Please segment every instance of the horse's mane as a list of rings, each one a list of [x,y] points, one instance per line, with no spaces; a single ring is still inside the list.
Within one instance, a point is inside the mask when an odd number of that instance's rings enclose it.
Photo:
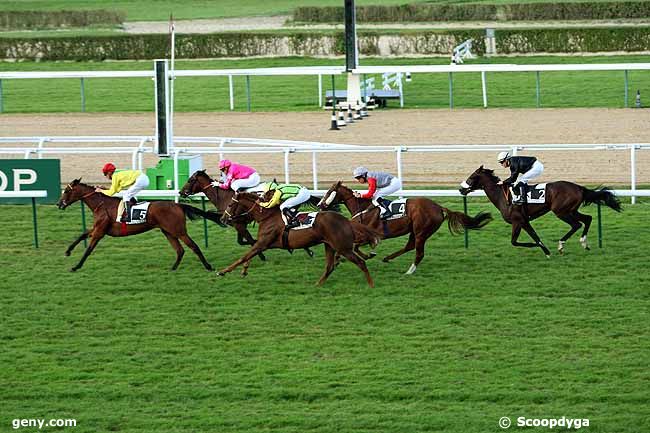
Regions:
[[[489,169],[483,168],[480,172],[488,175],[489,178],[496,183],[500,181],[500,179],[496,174],[495,176],[494,171],[493,169]]]

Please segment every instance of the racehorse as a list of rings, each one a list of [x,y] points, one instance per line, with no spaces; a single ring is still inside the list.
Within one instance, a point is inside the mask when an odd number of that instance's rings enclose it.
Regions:
[[[118,205],[121,199],[116,197],[110,197],[100,192],[96,192],[94,187],[80,182],[80,179],[74,179],[64,190],[57,206],[62,210],[75,202],[80,200],[93,211],[94,224],[92,228],[87,230],[69,246],[65,253],[66,257],[70,255],[75,246],[85,239],[91,236],[91,241],[78,264],[69,270],[73,272],[81,268],[100,240],[106,235],[115,237],[135,235],[156,228],[160,229],[176,252],[176,260],[171,269],[176,270],[185,252],[179,241],[181,240],[197,255],[204,267],[208,270],[213,270],[212,266],[208,263],[200,249],[187,233],[186,224],[186,216],[191,220],[202,217],[218,222],[220,217],[213,213],[205,212],[188,205],[165,201],[154,201],[150,203],[145,223],[126,225],[125,235],[121,223],[116,222]]]
[[[203,170],[198,170],[191,176],[178,193],[183,197],[188,197],[191,195],[203,192],[221,214],[224,212],[230,203],[235,193],[232,189],[226,189],[220,188],[214,185],[214,180]],[[239,245],[253,245],[256,241],[248,230],[247,225],[254,220],[249,216],[230,221],[237,232],[237,241]],[[313,257],[313,252],[306,247],[305,250],[310,257]],[[261,251],[258,255],[261,260],[267,260]],[[318,198],[312,197],[311,202],[317,202]]]
[[[407,200],[405,217],[384,221],[380,219],[380,209],[373,205],[371,199],[356,197],[353,191],[340,181],[333,184],[320,201],[319,205],[321,209],[325,209],[334,204],[343,203],[351,214],[351,220],[359,222],[379,233],[383,233],[383,238],[393,238],[409,234],[409,239],[405,247],[383,258],[385,263],[411,250],[416,249],[416,257],[406,274],[412,274],[424,257],[424,246],[429,237],[438,230],[444,220],[448,219],[448,226],[451,233],[459,233],[464,229],[480,229],[493,219],[489,213],[480,213],[473,217],[447,209],[426,198],[412,198]]]
[[[545,203],[541,204],[526,204],[525,208],[520,205],[511,205],[509,186],[503,184],[499,184],[500,180],[493,170],[481,166],[468,177],[461,185],[460,192],[465,195],[474,190],[483,189],[489,199],[497,208],[506,222],[512,225],[512,231],[511,242],[513,246],[526,247],[539,247],[548,258],[551,254],[530,224],[531,221],[551,211],[560,219],[570,225],[571,229],[560,239],[558,246],[559,253],[563,254],[566,241],[582,226],[584,226],[580,242],[585,251],[590,249],[587,240],[587,236],[592,219],[590,215],[582,214],[578,210],[582,204],[588,205],[594,203],[605,205],[618,212],[622,211],[620,202],[616,196],[606,188],[592,190],[580,185],[565,181],[550,182],[546,184]],[[517,240],[523,227],[535,243],[522,243]]]
[[[318,212],[312,227],[298,230],[289,230],[288,235],[284,236],[285,225],[278,207],[266,208],[259,206],[259,198],[256,194],[244,193],[239,193],[234,195],[221,221],[227,222],[238,217],[249,215],[259,224],[258,239],[252,247],[246,254],[226,268],[217,273],[222,276],[244,263],[242,275],[246,275],[251,258],[261,251],[273,248],[291,249],[304,248],[323,243],[325,247],[327,264],[324,272],[317,284],[322,285],[333,271],[337,264],[336,255],[338,254],[346,258],[362,270],[370,287],[374,287],[374,283],[367,268],[364,260],[354,253],[355,237],[355,231],[363,231],[366,237],[373,240],[373,246],[379,242],[379,235],[362,226],[355,227],[343,216],[335,212]]]

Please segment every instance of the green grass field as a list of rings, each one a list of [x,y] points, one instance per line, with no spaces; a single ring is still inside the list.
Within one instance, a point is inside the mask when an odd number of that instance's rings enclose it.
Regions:
[[[12,418],[75,418],[78,427],[55,431],[94,432],[397,432],[498,433],[500,417],[589,418],[588,433],[643,432],[650,416],[648,401],[649,275],[645,270],[650,234],[646,228],[650,205],[646,200],[619,213],[603,210],[604,249],[596,248],[596,224],[591,232],[592,252],[582,251],[575,236],[568,245],[568,255],[546,259],[539,251],[516,249],[509,244],[509,227],[499,218],[470,237],[470,249],[463,249],[463,236],[451,237],[445,226],[429,240],[425,260],[413,276],[402,276],[414,256],[408,254],[387,265],[375,259],[368,264],[378,287],[369,290],[357,269],[344,262],[321,289],[314,286],[324,267],[322,246],[311,260],[303,253],[270,252],[266,263],[255,261],[246,280],[234,273],[222,278],[204,270],[190,251],[175,274],[167,270],[175,256],[159,231],[131,238],[103,240],[84,268],[73,275],[67,271],[81,255],[80,249],[67,259],[62,252],[81,229],[78,204],[61,213],[53,206],[39,206],[41,249],[31,248],[31,212],[28,206],[1,206],[0,248],[1,289],[0,431],[11,431]],[[190,223],[191,232],[214,266],[222,269],[246,250],[235,244],[235,232],[210,225],[210,248],[203,248],[202,222]],[[552,247],[568,227],[548,215],[534,224],[547,244]],[[378,249],[384,255],[403,246],[404,239],[383,242]],[[470,200],[470,213],[490,209],[489,205]],[[440,202],[459,211],[463,207],[458,200]],[[595,207],[584,209],[595,216]]]
[[[563,72],[541,73],[541,106],[546,108],[555,107],[606,107],[619,108],[624,106],[624,76],[622,72]],[[81,111],[80,79],[58,79],[55,86],[51,80],[6,80],[2,81],[2,108],[4,113],[74,112]],[[251,80],[251,102],[253,111],[319,111],[317,77],[265,77],[253,76]],[[153,85],[149,79],[85,79],[86,112],[126,112],[153,111]],[[228,77],[178,78],[175,83],[175,110],[180,112],[229,111]],[[490,108],[532,108],[536,106],[535,73],[487,73],[488,103]],[[449,106],[449,83],[447,74],[418,74],[404,86],[405,108],[444,108]],[[342,65],[342,59],[286,58],[264,59],[193,61],[176,61],[176,69],[248,68],[321,65]],[[0,71],[152,70],[153,61],[134,62],[71,63],[65,62],[31,63],[0,63]],[[576,57],[503,57],[478,59],[472,63],[607,63],[650,62],[650,56]],[[481,79],[479,73],[456,73],[453,78],[454,94],[454,106],[458,108],[482,108]],[[368,58],[361,61],[363,65],[449,64],[447,58],[411,59],[407,58],[389,59]],[[629,71],[629,103],[632,107],[637,88],[644,97],[650,93],[650,79],[645,71]],[[234,77],[236,111],[246,111],[247,105],[245,77]],[[323,80],[324,91],[331,88],[331,78],[327,75]],[[337,90],[347,86],[342,76],[336,79]],[[376,86],[381,88],[381,76],[376,76]],[[398,103],[394,101],[388,106],[397,107]]]

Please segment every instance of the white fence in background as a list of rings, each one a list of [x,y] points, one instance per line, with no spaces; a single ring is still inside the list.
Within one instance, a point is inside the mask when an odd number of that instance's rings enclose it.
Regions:
[[[312,154],[312,175],[313,189],[318,190],[318,155],[330,153],[387,153],[395,155],[396,172],[399,177],[404,177],[404,168],[401,160],[404,153],[492,152],[510,150],[514,156],[521,151],[608,151],[629,152],[631,195],[633,204],[638,194],[636,175],[637,171],[636,152],[643,150],[650,150],[650,143],[561,144],[480,145],[428,145],[406,146],[373,146],[297,141],[223,137],[175,137],[176,147],[171,150],[170,155],[174,161],[175,185],[179,185],[178,176],[178,160],[183,155],[206,154],[217,154],[221,159],[227,154],[282,154],[284,158],[284,182],[291,182],[290,165],[291,154]],[[136,137],[132,136],[108,136],[94,137],[8,137],[0,138],[0,144],[16,144],[33,143],[34,147],[0,147],[0,154],[18,154],[28,158],[35,156],[40,159],[44,154],[67,155],[65,154],[132,154],[132,168],[142,169],[142,155],[146,153],[155,154],[153,147],[144,145],[153,142],[153,137],[145,136]],[[104,147],[50,147],[50,144],[71,143],[126,143],[132,146]],[[412,191],[403,191],[402,195],[416,194],[423,195],[422,189]]]
[[[452,73],[481,73],[483,102],[484,107],[488,107],[488,98],[486,74],[508,72],[536,72],[536,85],[537,105],[540,106],[540,72],[586,71],[620,71],[624,73],[624,96],[625,106],[628,107],[629,86],[628,71],[650,71],[650,63],[613,63],[611,64],[528,64],[524,65],[514,64],[432,65],[411,65],[361,66],[351,72],[359,75],[392,73],[419,74],[435,74],[444,73],[449,74],[449,85],[450,107],[453,107],[453,94]],[[250,76],[294,76],[298,75],[318,77],[318,106],[323,106],[323,76],[332,76],[346,74],[345,66],[310,66],[308,67],[292,67],[241,69],[217,69],[191,70],[175,69],[169,71],[169,78],[174,79],[186,77],[229,77],[229,91],[230,109],[234,110],[234,97],[233,76],[247,76],[246,91],[250,109]],[[146,71],[112,71],[0,72],[0,111],[2,111],[2,80],[25,79],[81,79],[82,108],[85,106],[84,95],[84,79],[93,78],[155,78],[153,69]]]

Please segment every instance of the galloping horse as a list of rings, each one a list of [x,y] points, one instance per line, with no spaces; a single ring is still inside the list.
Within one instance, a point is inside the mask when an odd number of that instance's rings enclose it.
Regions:
[[[480,213],[473,218],[463,213],[449,210],[426,198],[411,198],[406,201],[406,215],[402,218],[385,221],[380,220],[380,209],[373,205],[370,199],[356,197],[353,191],[340,181],[333,184],[320,201],[319,205],[321,209],[325,209],[334,204],[343,203],[351,214],[351,220],[359,222],[379,233],[383,233],[385,238],[393,238],[409,234],[409,239],[405,247],[394,253],[384,257],[383,261],[387,262],[411,250],[416,249],[416,257],[406,274],[412,274],[424,257],[424,246],[429,237],[438,230],[445,219],[447,219],[450,232],[459,233],[464,229],[480,229],[492,219],[489,213]]]
[[[200,249],[187,233],[186,224],[186,216],[192,220],[202,216],[216,222],[220,220],[217,215],[200,210],[188,205],[165,201],[155,201],[150,203],[145,223],[126,225],[126,234],[122,234],[121,224],[116,221],[118,205],[121,199],[115,197],[111,197],[99,192],[95,192],[95,187],[81,183],[79,179],[74,179],[65,189],[57,205],[62,210],[78,200],[83,201],[93,212],[94,223],[92,228],[86,231],[68,247],[64,255],[69,256],[76,245],[91,236],[91,241],[78,264],[69,270],[73,272],[81,268],[87,258],[92,252],[100,240],[106,235],[115,237],[135,235],[156,228],[160,229],[176,252],[177,258],[171,269],[176,270],[184,254],[184,250],[178,239],[183,241],[199,258],[204,267],[208,270],[213,270],[212,266],[208,263]]]
[[[319,212],[312,227],[298,230],[290,230],[285,241],[282,237],[286,227],[278,207],[265,208],[258,205],[259,197],[254,194],[246,193],[238,193],[232,199],[221,221],[227,222],[238,217],[249,215],[259,223],[258,239],[249,251],[242,257],[226,268],[217,273],[222,276],[244,263],[242,275],[246,275],[250,260],[261,251],[272,248],[293,249],[310,247],[321,243],[325,245],[327,264],[325,271],[319,280],[317,284],[322,285],[337,266],[336,254],[341,255],[356,265],[365,274],[368,285],[374,288],[374,283],[366,266],[365,261],[354,253],[355,231],[363,231],[366,237],[373,240],[375,246],[379,241],[379,236],[367,228],[360,226],[353,229],[351,222],[341,215],[335,212]]]
[[[522,206],[513,206],[510,202],[510,193],[507,185],[499,184],[500,179],[495,175],[494,171],[481,166],[468,177],[461,185],[460,192],[465,195],[474,190],[483,189],[489,199],[501,213],[505,221],[512,225],[512,231],[511,242],[513,246],[526,247],[539,247],[548,258],[551,254],[530,224],[530,220],[535,219],[551,211],[560,219],[570,225],[571,229],[560,239],[558,246],[559,253],[563,254],[566,241],[582,226],[584,227],[580,240],[581,245],[585,250],[589,250],[587,236],[592,219],[590,215],[582,214],[578,210],[582,204],[588,205],[592,203],[603,204],[618,212],[622,211],[620,202],[614,194],[606,188],[592,190],[577,184],[565,181],[550,182],[546,184],[545,204],[527,204],[525,212]],[[522,228],[531,236],[535,243],[523,243],[518,241]]]
[[[203,192],[221,214],[224,212],[230,203],[235,193],[232,189],[226,189],[220,188],[214,185],[213,180],[204,170],[198,170],[191,176],[178,193],[183,197],[188,197],[191,195]],[[248,230],[247,225],[254,220],[249,216],[243,216],[245,217],[231,220],[231,223],[237,232],[237,241],[239,245],[253,245],[256,241]],[[310,257],[313,257],[313,252],[306,247],[305,250]],[[261,260],[267,260],[261,251],[258,255]],[[312,197],[311,202],[317,202],[316,198]]]

